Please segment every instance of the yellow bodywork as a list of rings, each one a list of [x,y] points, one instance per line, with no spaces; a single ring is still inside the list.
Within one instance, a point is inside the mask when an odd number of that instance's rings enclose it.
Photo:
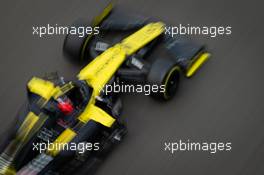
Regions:
[[[29,112],[27,116],[19,129],[18,134],[16,137],[18,137],[16,138],[23,141],[27,137],[29,133],[32,129],[39,119],[39,117],[32,112]]]
[[[147,25],[138,31],[128,37],[121,42],[110,48],[104,52],[96,58],[82,70],[78,76],[80,80],[86,80],[89,85],[94,89],[95,97],[99,94],[106,84],[112,77],[117,70],[127,57],[131,55],[144,46],[163,33],[164,29],[164,24],[159,22],[155,23],[151,23]]]
[[[200,55],[189,67],[186,73],[186,77],[190,78],[191,77],[195,74],[195,71],[196,73],[198,69],[209,59],[210,55],[209,53],[204,53]]]
[[[11,142],[0,156],[0,175],[14,175],[17,173],[16,172],[13,166],[12,162],[17,153],[21,149],[23,145],[29,137],[30,133],[35,125],[39,119],[40,118],[33,113],[34,112],[29,112],[21,126],[18,131],[16,136],[15,137]]]
[[[44,80],[36,77],[34,77],[29,81],[28,85],[27,85],[30,91],[31,92],[36,94],[42,97],[46,100],[48,100],[53,96],[55,88],[53,83],[49,81]]]
[[[62,150],[63,150],[67,143],[68,143],[78,134],[72,130],[73,129],[68,128],[61,134],[60,135],[53,143],[48,146],[48,154],[53,156],[54,157]]]
[[[93,93],[90,101],[87,107],[84,111],[79,118],[82,122],[86,122],[92,119],[108,127],[111,127],[114,120],[113,118],[103,111],[101,111],[94,106],[96,96],[98,96],[102,90],[112,77],[127,57],[133,54],[141,48],[156,38],[164,32],[164,24],[160,22],[155,23],[151,23],[147,25],[138,31],[124,39],[121,43],[119,43],[108,49],[96,58],[89,64],[83,69],[81,71],[77,77],[81,80],[85,80],[93,89]]]
[[[112,125],[115,121],[115,119],[100,108],[96,106],[91,104],[90,106],[89,104],[87,108],[79,118],[82,122],[86,123],[90,120],[92,120],[102,124],[103,125],[107,127],[111,127]]]
[[[16,175],[16,171],[13,166],[7,166],[3,168],[1,168],[0,173],[0,175]]]
[[[90,100],[83,112],[78,118],[81,123],[86,123],[91,120],[98,122],[107,127],[111,127],[115,121],[115,119],[99,107],[95,106],[96,98],[100,94],[102,90],[125,60],[129,56],[133,54],[141,48],[156,38],[164,32],[164,24],[159,22],[155,23],[151,23],[147,25],[138,31],[133,34],[129,36],[119,43],[108,49],[95,59],[83,69],[80,72],[78,76],[79,80],[83,80],[87,82],[89,86],[93,87],[93,92],[91,96]],[[30,91],[39,95],[47,100],[52,97],[57,98],[64,91],[63,88],[55,87],[53,83],[38,78],[34,78],[29,82],[28,87]],[[54,144],[66,144],[72,140],[77,134],[73,129],[69,128],[64,130],[60,136],[55,140]],[[47,150],[49,155],[56,156],[60,152],[62,148],[60,147],[56,149]]]
[[[104,52],[99,56],[96,58],[82,70],[78,76],[80,80],[86,80],[88,84],[92,87],[94,92],[93,96],[98,96],[101,91],[119,67],[123,62],[125,60],[126,56],[125,52],[122,49],[120,45],[117,45],[113,47]]]

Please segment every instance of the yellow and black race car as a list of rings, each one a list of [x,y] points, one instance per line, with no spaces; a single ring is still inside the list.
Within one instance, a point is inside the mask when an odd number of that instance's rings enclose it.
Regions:
[[[115,92],[106,93],[104,89],[107,85],[124,83],[131,84],[146,84],[163,86],[163,91],[158,89],[150,94],[156,98],[164,100],[170,100],[176,92],[179,83],[180,75],[190,78],[208,58],[210,54],[205,51],[205,46],[196,44],[191,41],[181,37],[171,38],[164,34],[165,24],[161,22],[138,16],[126,15],[114,9],[111,3],[88,25],[86,21],[79,21],[72,26],[88,26],[100,27],[100,35],[93,34],[82,37],[68,34],[64,43],[64,53],[69,57],[76,60],[85,60],[89,62],[80,72],[75,81],[67,81],[55,74],[40,78],[34,77],[27,83],[28,101],[23,107],[9,133],[3,140],[0,147],[0,174],[5,175],[17,174],[21,175],[52,174],[72,174],[82,170],[84,166],[91,167],[99,161],[117,144],[121,141],[127,132],[126,127],[120,116],[122,107],[119,94]],[[151,52],[155,50],[159,45],[171,55],[166,58],[150,59]]]

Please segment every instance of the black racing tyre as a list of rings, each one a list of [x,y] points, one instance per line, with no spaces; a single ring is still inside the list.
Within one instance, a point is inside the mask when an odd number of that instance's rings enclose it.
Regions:
[[[175,95],[179,85],[181,71],[179,66],[175,64],[176,63],[172,60],[168,59],[156,59],[152,65],[150,69],[149,73],[147,77],[147,82],[151,85],[159,86],[159,90],[154,92],[152,90],[151,96],[161,100],[165,100],[165,101],[169,100]]]
[[[68,33],[64,40],[63,51],[66,56],[67,57],[71,60],[73,61],[80,62],[84,60],[87,55],[88,51],[89,44],[92,38],[92,34],[90,35],[86,34],[86,32],[84,32],[84,36],[82,37],[79,36],[79,34],[72,34]],[[83,19],[78,19],[71,25],[69,29],[71,29],[71,27],[75,27],[77,31],[79,27],[86,27],[91,26],[91,22],[88,21]]]

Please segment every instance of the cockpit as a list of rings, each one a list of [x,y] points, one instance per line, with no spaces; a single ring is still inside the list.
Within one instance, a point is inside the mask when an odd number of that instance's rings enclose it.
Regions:
[[[38,91],[33,88],[29,89],[29,97],[28,95],[29,103],[30,111],[31,111],[38,115],[42,113],[46,114],[53,122],[56,121],[55,123],[60,122],[58,123],[64,127],[67,127],[74,124],[79,115],[80,115],[88,104],[91,97],[92,91],[93,89],[84,81],[77,80],[79,81],[67,82],[56,87],[50,92],[53,92],[55,88],[59,88],[60,92],[58,96],[52,94],[48,101],[42,102],[45,96],[40,92],[45,92],[49,90],[47,84],[50,81],[45,81],[45,86],[39,82],[38,87],[40,90]]]

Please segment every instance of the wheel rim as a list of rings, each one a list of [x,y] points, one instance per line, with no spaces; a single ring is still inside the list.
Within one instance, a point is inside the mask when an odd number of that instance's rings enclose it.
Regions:
[[[165,99],[169,99],[173,96],[174,96],[177,90],[179,82],[180,76],[180,68],[177,66],[176,66],[172,68],[166,77],[164,85],[165,85],[165,89],[164,96]]]

